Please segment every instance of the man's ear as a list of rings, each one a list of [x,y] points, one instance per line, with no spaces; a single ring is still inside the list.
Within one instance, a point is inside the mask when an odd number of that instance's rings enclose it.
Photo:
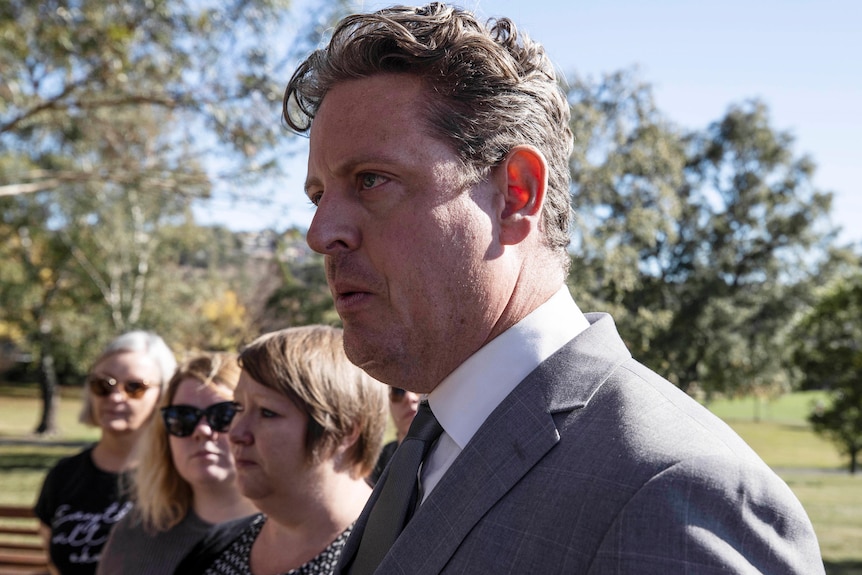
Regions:
[[[548,182],[547,163],[542,153],[532,146],[523,145],[512,148],[501,166],[505,171],[505,203],[500,217],[501,229],[501,240],[503,244],[512,245],[519,243],[525,239],[531,231],[538,228]]]

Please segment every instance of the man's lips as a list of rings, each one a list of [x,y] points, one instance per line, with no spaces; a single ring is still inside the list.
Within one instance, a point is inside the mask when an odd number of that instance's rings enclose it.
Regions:
[[[366,301],[370,298],[370,294],[367,292],[353,291],[355,292],[348,292],[342,293],[336,296],[335,302],[337,310],[348,311],[357,307],[365,301]]]
[[[367,285],[360,281],[347,279],[337,278],[330,275],[329,279],[332,292],[338,297],[348,295],[355,293],[366,293],[370,291]]]
[[[371,291],[367,287],[357,284],[349,282],[335,282],[332,287],[336,309],[339,313],[343,312],[347,312],[357,308],[370,299],[372,295]]]

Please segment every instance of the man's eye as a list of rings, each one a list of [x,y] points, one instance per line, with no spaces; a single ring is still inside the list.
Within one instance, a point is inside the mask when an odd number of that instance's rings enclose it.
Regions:
[[[370,189],[380,185],[386,182],[387,178],[378,174],[372,173],[362,173],[359,178],[360,187],[363,189]]]
[[[309,198],[310,202],[315,206],[318,206],[322,197],[323,193],[324,192],[315,192],[311,194],[310,193]]]

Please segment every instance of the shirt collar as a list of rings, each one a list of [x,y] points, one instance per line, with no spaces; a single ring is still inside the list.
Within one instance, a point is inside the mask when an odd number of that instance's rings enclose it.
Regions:
[[[428,396],[432,410],[443,428],[462,450],[486,419],[511,391],[535,368],[577,335],[589,327],[589,323],[572,298],[567,287],[563,286],[556,294],[516,324],[492,340],[471,356],[440,383]]]

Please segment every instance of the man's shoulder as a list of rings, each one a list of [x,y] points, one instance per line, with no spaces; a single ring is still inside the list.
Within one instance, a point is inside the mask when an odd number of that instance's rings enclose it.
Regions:
[[[568,457],[573,462],[608,460],[607,465],[620,468],[646,459],[659,467],[707,452],[720,456],[760,460],[741,438],[726,424],[669,380],[632,357],[607,314],[588,314],[591,326],[546,360],[517,387],[501,411],[510,413],[488,421],[496,428],[520,425],[515,420],[529,411],[537,418],[542,410],[550,414],[559,434],[559,443],[547,456],[550,465],[561,465]]]
[[[730,427],[701,404],[663,376],[629,356],[623,359],[604,374],[600,385],[595,388],[584,405],[576,421],[581,424],[620,430],[612,435],[602,435],[608,439],[617,436],[624,438],[648,437],[652,442],[667,438],[677,449],[690,445],[694,451],[705,449],[705,444],[696,445],[691,441],[680,444],[679,439],[681,432],[691,439],[713,437],[717,446],[739,447],[741,440]],[[581,382],[574,380],[560,380],[555,385],[577,387]]]

